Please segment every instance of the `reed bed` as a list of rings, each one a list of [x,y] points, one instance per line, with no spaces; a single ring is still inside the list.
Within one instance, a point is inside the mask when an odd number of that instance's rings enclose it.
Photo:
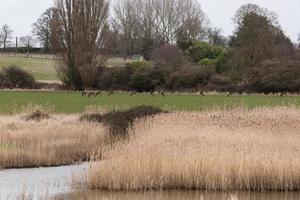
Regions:
[[[88,174],[88,186],[92,189],[119,191],[120,190],[127,191],[150,190],[174,190],[172,189],[223,191],[239,190],[246,191],[300,191],[300,108],[275,107],[275,108],[260,108],[249,110],[242,108],[230,110],[216,110],[199,113],[182,112],[163,114],[149,119],[136,122],[133,129],[134,133],[130,136],[130,140],[105,149],[102,155],[103,161],[92,164]]]
[[[0,169],[11,168],[17,168],[57,166],[62,165],[74,164],[78,162],[89,160],[90,156],[97,153],[98,150],[102,148],[105,141],[105,134],[102,126],[94,123],[83,123],[78,121],[78,116],[74,115],[51,115],[49,119],[41,119],[41,121],[33,120],[27,120],[26,115],[20,114],[19,115],[9,116],[0,116]]]

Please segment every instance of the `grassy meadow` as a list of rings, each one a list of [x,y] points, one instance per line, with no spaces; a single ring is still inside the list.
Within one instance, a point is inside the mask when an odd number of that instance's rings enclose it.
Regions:
[[[33,58],[17,57],[1,56],[0,59],[0,68],[2,67],[6,67],[10,65],[14,65],[32,74],[36,80],[51,81],[58,81],[56,69],[56,67],[58,64],[56,60],[52,59],[45,59]]]
[[[20,68],[32,74],[36,80],[41,81],[59,81],[57,74],[56,68],[59,64],[59,63],[56,59],[48,58],[38,58],[38,56],[30,58],[26,58],[26,55],[21,55],[19,56],[6,56],[4,55],[0,56],[0,70],[2,67],[6,67],[10,65],[15,65]],[[123,58],[112,57],[114,58],[108,58],[106,65],[109,67],[121,67],[125,65],[126,63]],[[127,60],[128,63],[131,60]],[[47,55],[44,56],[47,57]]]
[[[111,96],[109,96],[105,93],[97,97],[82,97],[80,92],[47,92],[3,91],[0,94],[0,113],[5,114],[22,112],[21,111],[29,105],[39,105],[45,107],[51,107],[54,112],[70,114],[75,113],[80,113],[91,107],[120,108],[127,108],[139,105],[150,105],[170,110],[179,110],[193,111],[208,110],[216,107],[227,108],[232,108],[238,106],[244,106],[250,108],[265,106],[267,107],[280,106],[300,106],[300,96],[287,96],[283,97],[277,96],[252,95],[246,96],[247,95],[240,96],[238,95],[229,97],[225,94],[213,94],[203,97],[199,95],[183,94],[168,94],[164,97],[159,95],[153,97],[149,94],[138,94],[134,96],[131,96],[127,93],[117,93]]]

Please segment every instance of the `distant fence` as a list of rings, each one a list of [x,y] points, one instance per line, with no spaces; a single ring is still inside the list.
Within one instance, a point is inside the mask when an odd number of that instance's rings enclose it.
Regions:
[[[26,58],[43,59],[48,59],[55,60],[59,59],[58,56],[57,56],[53,54],[32,54],[28,53],[30,54],[20,53],[0,53],[0,57],[9,57]]]

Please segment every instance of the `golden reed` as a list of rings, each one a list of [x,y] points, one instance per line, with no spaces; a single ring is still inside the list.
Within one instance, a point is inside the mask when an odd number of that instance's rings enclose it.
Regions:
[[[300,108],[277,107],[276,108],[262,108],[251,110],[240,108],[225,111],[217,110],[200,113],[181,112],[162,115],[135,123],[134,132],[129,141],[117,144],[105,150],[103,156],[103,161],[93,164],[88,175],[88,185],[91,189],[110,190],[124,190],[128,191],[143,190],[179,189],[214,190],[222,191],[235,190],[260,191],[300,191]]]
[[[53,115],[50,119],[39,122],[31,121],[25,121],[22,115],[17,115],[13,116],[0,116],[0,168],[20,168],[29,167],[52,166],[65,165],[87,160],[100,149],[102,148],[105,141],[105,136],[103,127],[99,124],[87,123],[80,123],[78,117],[79,116]]]

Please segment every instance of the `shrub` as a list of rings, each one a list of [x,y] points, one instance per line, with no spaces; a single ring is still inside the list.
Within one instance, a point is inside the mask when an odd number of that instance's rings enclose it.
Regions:
[[[112,81],[113,73],[113,69],[105,67],[101,67],[101,69],[100,67],[98,71],[97,82],[97,87],[102,90],[106,90],[112,88]]]
[[[200,86],[206,86],[211,76],[215,73],[214,71],[214,67],[206,66],[200,66],[194,67],[190,66],[178,71],[174,72],[168,82],[168,88],[172,90],[183,90],[197,88]]]
[[[42,120],[49,119],[50,117],[49,115],[38,110],[30,114],[25,116],[24,118],[26,121],[30,121],[32,120],[38,122]]]
[[[153,89],[160,87],[164,87],[166,82],[166,78],[163,73],[163,72],[157,69],[153,68],[152,69],[148,71],[148,75],[151,80],[151,83],[153,87]]]
[[[103,115],[103,121],[104,125],[108,127],[108,132],[112,139],[123,139],[128,137],[128,131],[133,125],[135,121],[135,120],[143,118],[148,117],[162,113],[163,112],[165,112],[159,108],[157,108],[150,106],[139,106],[123,111],[114,111]]]
[[[216,67],[217,65],[217,59],[214,59],[207,58],[203,59],[198,63],[203,66],[207,66]]]
[[[152,53],[151,60],[154,64],[155,67],[167,70],[174,70],[182,67],[186,64],[186,60],[183,51],[177,47],[173,45],[164,45],[159,48],[155,49]]]
[[[150,67],[146,68],[142,68],[137,70],[133,75],[130,82],[129,87],[132,90],[139,92],[149,92],[154,90],[155,88],[160,87],[165,84],[164,77],[164,76],[162,72],[154,68]]]
[[[295,61],[285,62],[273,60],[269,60],[261,63],[258,69],[254,69],[250,72],[251,76],[248,81],[250,86],[252,90],[256,92],[271,93],[276,93],[295,92],[300,93],[300,63]]]
[[[89,64],[87,64],[82,67],[79,68],[79,70],[82,82],[84,86],[84,88],[94,88],[97,84],[97,77],[99,73],[98,74],[99,67]]]
[[[213,75],[210,79],[207,86],[208,90],[214,90],[220,92],[227,92],[232,90],[233,86],[233,84],[230,78],[220,75]]]
[[[186,52],[193,60],[193,61],[197,63],[206,58],[213,59],[217,58],[217,57],[225,50],[221,47],[214,46],[206,42],[198,41],[194,41],[192,45],[186,50]]]
[[[2,84],[4,87],[19,88],[31,88],[29,89],[35,88],[37,84],[36,83],[32,75],[25,71],[15,66],[8,66],[10,67],[3,68],[1,72],[2,76],[2,78],[0,77]]]
[[[183,71],[178,71],[172,74],[170,79],[168,83],[168,88],[172,90],[180,90],[189,88],[193,88],[195,86],[196,82],[194,74],[190,73],[192,72],[190,71],[181,72]]]
[[[130,82],[130,89],[131,89],[138,92],[148,92],[154,90],[155,87],[154,86],[150,77],[148,75],[150,74],[143,72],[139,72],[134,74]]]
[[[150,106],[137,106],[139,107],[135,107],[128,110],[120,111],[113,111],[102,115],[102,114],[95,113],[89,114],[85,114],[80,117],[80,121],[102,123],[107,127],[109,135],[110,135],[111,139],[124,139],[128,137],[128,132],[130,128],[132,128],[133,125],[135,121],[136,120],[166,112],[158,108]]]
[[[157,70],[152,67],[142,67],[138,68],[128,65],[125,67],[111,68],[103,67],[99,72],[97,83],[97,88],[104,90],[111,90],[109,89],[118,90],[127,90],[125,91],[131,90],[139,92],[148,92],[163,84],[164,84],[164,76],[161,71]]]
[[[128,90],[129,88],[129,84],[132,78],[132,77],[136,70],[135,68],[130,66],[126,66],[125,68],[123,67],[116,68],[112,70],[112,89],[117,90]]]
[[[129,67],[139,68],[146,67],[150,67],[151,64],[148,62],[144,60],[140,61],[134,61],[130,63],[126,63],[126,66]]]
[[[0,89],[8,88],[12,88],[12,84],[1,72],[0,74]]]
[[[216,71],[219,73],[223,72],[225,69],[224,70],[224,65],[226,62],[227,58],[229,54],[228,50],[224,48],[218,46],[214,46],[208,43],[200,41],[194,41],[190,47],[185,51],[188,56],[190,56],[193,62],[198,63],[202,65],[207,65],[212,66],[212,65],[216,67]]]

